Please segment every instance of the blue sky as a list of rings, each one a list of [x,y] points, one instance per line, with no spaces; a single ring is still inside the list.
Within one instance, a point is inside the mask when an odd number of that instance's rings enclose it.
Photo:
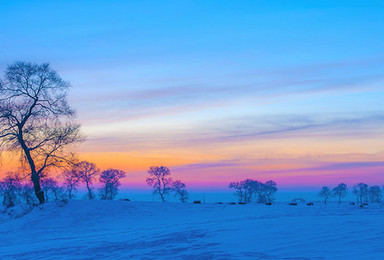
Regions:
[[[78,151],[88,159],[97,160],[92,153],[105,154],[105,158],[122,156],[119,166],[132,173],[132,180],[140,182],[146,167],[154,163],[162,163],[174,166],[179,175],[192,182],[199,182],[193,176],[196,163],[204,168],[203,182],[212,183],[224,166],[230,170],[223,179],[250,177],[268,179],[266,172],[282,171],[276,178],[293,186],[296,174],[285,175],[287,165],[280,163],[290,158],[298,164],[288,171],[301,172],[305,169],[319,168],[336,163],[349,164],[352,169],[359,162],[376,162],[383,154],[384,73],[384,1],[352,1],[343,1],[54,1],[0,1],[0,47],[1,53],[0,66],[1,72],[13,61],[49,62],[64,78],[72,83],[70,100],[89,139]],[[363,180],[364,174],[347,176],[344,172],[325,178],[324,182],[351,181]],[[373,163],[374,170],[364,167],[372,181],[377,181],[377,172],[384,169]],[[272,161],[261,170],[255,163],[261,160]],[[316,170],[316,182],[330,173]],[[100,160],[101,167],[114,166]],[[149,162],[136,165],[135,160]],[[228,161],[236,164],[228,167]]]

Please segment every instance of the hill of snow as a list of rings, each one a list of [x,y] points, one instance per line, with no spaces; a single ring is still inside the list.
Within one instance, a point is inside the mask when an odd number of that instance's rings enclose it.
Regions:
[[[49,203],[35,208],[27,215],[16,218],[0,213],[0,259],[150,259],[369,259],[384,259],[384,207],[378,205],[361,208],[355,206],[331,204],[326,206],[319,204],[312,206],[300,205],[295,207],[284,204],[278,204],[270,206],[253,204],[243,205],[213,204],[195,204],[113,201],[73,201],[66,203]]]

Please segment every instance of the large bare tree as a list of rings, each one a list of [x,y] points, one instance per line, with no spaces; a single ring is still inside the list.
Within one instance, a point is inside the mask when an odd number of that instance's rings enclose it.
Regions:
[[[84,183],[85,181],[86,187],[88,192],[87,197],[91,200],[95,198],[95,193],[94,195],[92,185],[96,178],[100,173],[100,171],[94,163],[91,163],[87,161],[81,161],[73,166],[73,168],[78,174],[80,178]]]
[[[120,185],[120,179],[125,177],[126,173],[123,171],[115,169],[107,169],[101,173],[99,180],[102,185],[103,183],[103,186],[100,191],[101,199],[104,200],[110,200],[114,199],[118,192],[118,188]]]
[[[148,171],[149,177],[147,177],[146,181],[149,186],[152,186],[153,190],[153,194],[158,194],[161,198],[164,203],[166,199],[165,197],[172,189],[172,184],[173,182],[171,178],[169,177],[171,173],[169,169],[170,168],[168,168],[164,166],[156,167],[152,166]]]
[[[64,149],[69,145],[82,140],[82,136],[79,130],[79,125],[74,122],[75,113],[68,104],[67,99],[67,95],[70,84],[62,79],[55,71],[50,68],[49,64],[36,64],[21,62],[16,62],[6,69],[5,77],[0,83],[0,143],[2,150],[15,151],[20,152],[22,162],[29,168],[36,196],[41,204],[45,202],[44,193],[40,186],[40,179],[42,175],[46,173],[49,168],[62,166],[71,162],[73,155]]]

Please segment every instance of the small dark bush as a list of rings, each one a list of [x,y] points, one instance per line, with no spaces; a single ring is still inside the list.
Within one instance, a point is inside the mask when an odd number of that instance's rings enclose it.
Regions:
[[[315,204],[312,202],[305,204],[308,206],[313,206]]]
[[[227,204],[233,205],[237,205],[236,204],[235,202],[231,202]]]
[[[266,205],[272,205],[272,203],[271,202],[267,202]]]
[[[240,202],[237,204],[244,205],[247,203],[241,202]]]
[[[118,200],[125,201],[130,201],[130,199],[126,198],[122,199],[120,199]]]
[[[291,206],[295,206],[299,205],[295,202],[293,202],[288,204]]]
[[[217,204],[223,204],[223,202],[217,202]]]
[[[348,203],[351,205],[355,205],[355,203],[353,202]]]
[[[201,201],[197,200],[198,201],[193,201],[193,204],[201,204]]]
[[[64,207],[64,204],[65,206],[68,202],[68,200],[66,199],[62,199],[64,200],[57,201],[56,204],[58,207]]]

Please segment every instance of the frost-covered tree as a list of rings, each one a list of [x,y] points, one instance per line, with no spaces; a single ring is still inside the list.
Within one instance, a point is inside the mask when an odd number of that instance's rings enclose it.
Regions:
[[[377,203],[381,202],[381,201],[383,194],[382,189],[377,185],[375,185],[370,187],[368,192],[371,203]]]
[[[99,180],[101,184],[103,184],[102,188],[100,190],[100,196],[102,200],[110,200],[114,199],[118,192],[118,188],[120,185],[120,179],[125,177],[126,173],[123,171],[115,169],[107,169],[101,173]]]
[[[368,185],[364,183],[359,183],[353,187],[353,189],[352,193],[356,196],[357,202],[359,204],[368,203]]]
[[[252,184],[254,185],[255,194],[257,201],[255,202],[260,203],[267,203],[268,201],[267,197],[268,193],[268,188],[265,184],[261,182],[256,181]],[[272,194],[271,195],[272,197]]]
[[[5,207],[12,207],[18,204],[25,203],[30,205],[38,203],[38,201],[34,193],[33,185],[29,182],[25,182],[28,176],[24,174],[15,173],[10,171],[0,182],[0,195],[2,203]]]
[[[22,187],[20,194],[22,200],[24,200],[26,204],[32,205],[38,202],[37,198],[34,195],[34,193],[33,184],[29,183],[25,183]]]
[[[66,191],[67,190],[69,199],[72,199],[73,195],[74,190],[75,191],[79,184],[81,180],[81,176],[79,172],[76,169],[76,167],[71,167],[71,168],[64,170],[64,171],[61,176],[61,177],[63,180]]]
[[[40,185],[40,180],[48,169],[54,167],[61,167],[73,161],[73,154],[66,151],[67,147],[83,139],[79,131],[80,126],[74,122],[75,112],[69,106],[67,100],[67,95],[70,84],[65,81],[47,64],[36,64],[21,62],[17,62],[7,67],[4,80],[0,81],[0,132],[1,148],[8,151],[14,151],[19,154],[23,165],[28,166],[30,172],[31,180],[34,186],[34,192],[40,203],[44,203],[45,197]]]
[[[335,187],[332,191],[333,192],[333,196],[338,198],[338,203],[341,204],[341,199],[345,197],[347,195],[347,191],[348,189],[346,184],[342,183],[341,183]]]
[[[276,193],[278,189],[277,190],[277,186],[276,182],[270,180],[264,183],[264,187],[266,195],[267,203],[272,203],[274,200],[274,196]]]
[[[241,181],[241,184],[244,188],[244,203],[250,203],[255,195],[259,190],[260,192],[262,184],[259,182],[255,180],[251,179],[248,179]]]
[[[237,191],[235,193],[239,198],[239,202],[247,203],[252,202],[255,197],[257,203],[261,203],[272,202],[274,195],[277,191],[277,186],[275,182],[271,180],[264,183],[251,179],[247,179],[239,182],[232,182],[229,184],[229,188],[233,188]]]
[[[248,179],[238,182],[232,182],[229,184],[229,188],[233,188],[237,191],[235,193],[239,198],[239,202],[243,203],[247,203],[251,202],[255,194],[259,189],[260,185],[258,181],[250,179]]]
[[[100,171],[95,164],[87,161],[81,161],[73,166],[73,170],[76,171],[79,176],[80,180],[84,183],[85,183],[87,190],[87,198],[91,200],[95,199],[95,195],[93,191],[93,187],[92,186],[97,177],[100,173]]]
[[[319,196],[323,198],[324,199],[324,203],[326,206],[328,198],[332,195],[331,191],[330,190],[327,186],[323,186],[319,194]]]
[[[14,206],[18,203],[19,199],[19,194],[21,193],[22,187],[21,178],[19,174],[12,173],[8,173],[5,177],[0,183],[0,194],[3,199],[2,203],[5,207],[9,208]]]
[[[166,200],[166,196],[172,189],[172,184],[173,182],[171,177],[169,177],[171,173],[169,169],[170,168],[168,168],[164,166],[160,166],[158,167],[152,166],[148,171],[149,176],[146,180],[147,184],[153,188],[153,193],[159,195],[162,201],[165,202]]]
[[[63,187],[60,187],[59,183],[54,179],[52,178],[44,178],[41,180],[41,184],[44,191],[45,197],[45,201],[48,201],[52,199],[54,201],[60,200],[65,198],[64,191]]]
[[[235,195],[239,197],[239,202],[243,202],[244,196],[244,188],[245,190],[244,183],[242,182],[232,182],[229,184],[229,188],[231,188],[235,189]]]
[[[175,196],[179,197],[179,200],[183,203],[187,201],[188,199],[188,193],[185,188],[186,188],[186,185],[182,182],[179,180],[177,180],[172,183],[172,189],[175,193]]]

